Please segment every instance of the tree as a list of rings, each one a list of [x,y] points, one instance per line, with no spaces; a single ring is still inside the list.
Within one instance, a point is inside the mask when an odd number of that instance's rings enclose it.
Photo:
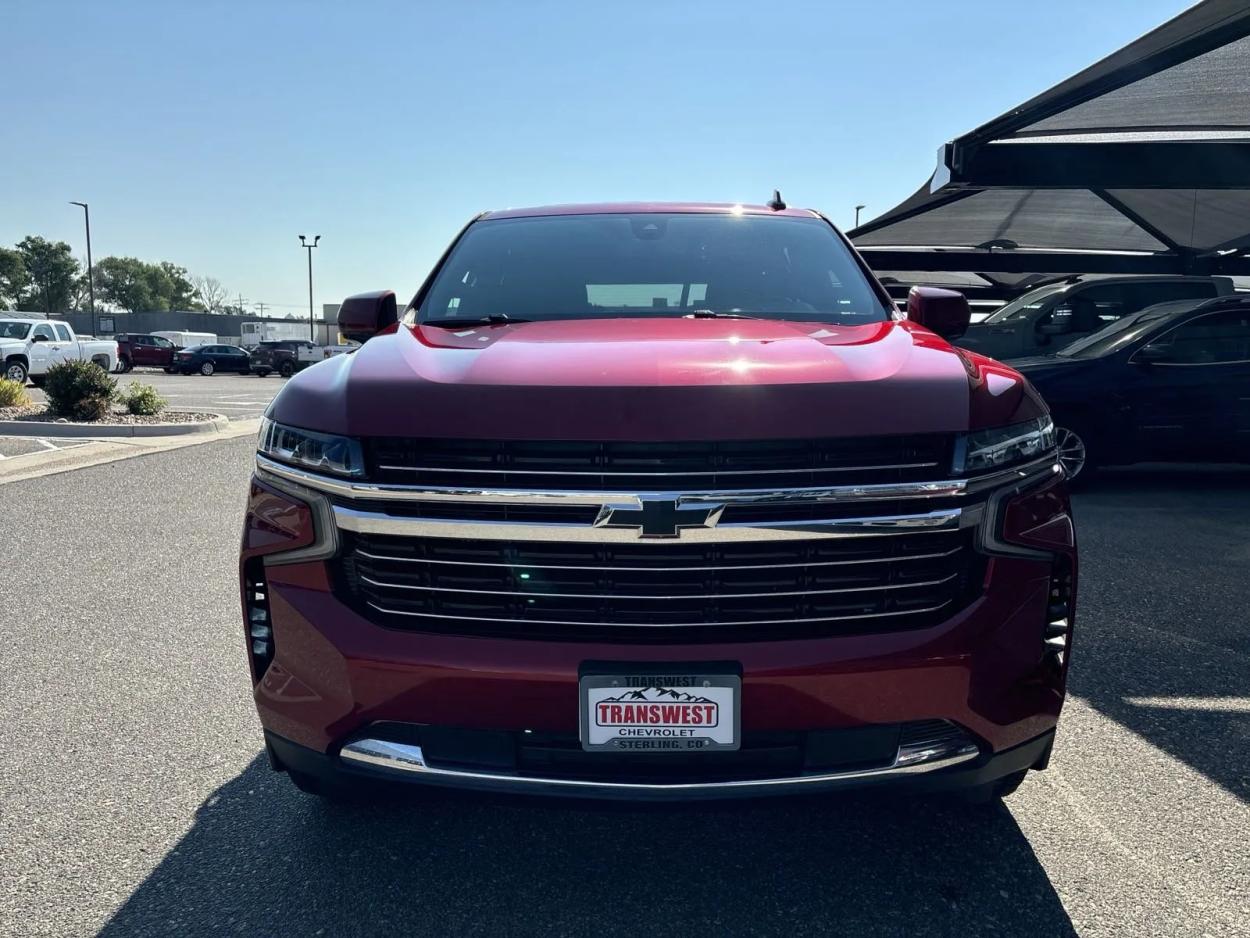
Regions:
[[[29,284],[24,297],[25,302],[50,314],[67,309],[73,289],[73,283],[79,272],[78,262],[73,256],[69,245],[64,242],[50,242],[38,236],[27,236],[16,246],[29,277]]]
[[[106,257],[95,264],[95,276],[98,294],[107,302],[129,312],[148,311],[164,307],[158,305],[160,296],[158,279],[154,274],[160,270],[135,258],[125,257]]]
[[[195,289],[185,268],[163,260],[158,267],[165,281],[161,295],[167,304],[166,308],[170,310],[190,310],[202,308],[195,298]]]
[[[19,307],[21,299],[29,283],[29,277],[22,254],[17,250],[4,248],[0,248],[0,307],[15,309]]]
[[[91,297],[90,284],[87,272],[87,266],[85,258],[79,258],[78,261],[82,272],[75,278],[72,284],[69,300],[69,308],[74,310],[83,311],[89,308]],[[96,304],[98,309],[103,304]]]
[[[216,278],[201,276],[192,278],[196,298],[206,311],[213,313],[221,313],[225,311],[228,297],[228,291]]]
[[[107,302],[130,312],[165,310],[193,310],[203,308],[195,296],[196,291],[185,269],[168,261],[152,264],[130,257],[106,257],[96,264],[95,271],[98,294]]]

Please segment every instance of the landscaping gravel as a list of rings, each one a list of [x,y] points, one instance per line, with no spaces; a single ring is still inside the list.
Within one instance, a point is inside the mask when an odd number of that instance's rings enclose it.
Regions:
[[[70,423],[82,425],[122,425],[188,423],[207,421],[216,418],[216,414],[200,412],[165,411],[157,415],[146,416],[134,415],[121,411],[114,411],[107,420],[97,421],[80,421],[51,415],[44,404],[33,404],[14,407],[0,408],[0,421],[10,420],[27,422]]]

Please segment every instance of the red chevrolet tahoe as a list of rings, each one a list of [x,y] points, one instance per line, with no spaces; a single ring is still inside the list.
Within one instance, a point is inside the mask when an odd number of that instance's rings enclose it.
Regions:
[[[565,206],[486,213],[471,220],[402,313],[390,291],[348,298],[340,312],[340,331],[365,345],[299,373],[276,396],[262,424],[239,564],[249,665],[270,762],[306,791],[337,797],[384,780],[520,792],[631,799],[721,798],[883,784],[962,789],[971,800],[995,800],[1048,761],[1065,692],[1077,573],[1074,529],[1046,406],[1013,369],[947,343],[968,325],[967,301],[949,291],[914,289],[904,318],[844,237],[817,212],[787,208],[778,199],[766,206],[655,204]]]

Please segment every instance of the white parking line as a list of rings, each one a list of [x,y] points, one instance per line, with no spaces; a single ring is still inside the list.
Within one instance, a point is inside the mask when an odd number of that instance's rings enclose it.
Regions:
[[[24,446],[39,446],[43,449],[30,449],[26,451],[7,454],[0,452],[0,460],[15,459],[26,456],[31,456],[50,451],[55,452],[75,448],[86,444],[91,441],[76,438],[54,441],[48,439],[33,437],[1,437],[0,442],[0,448],[10,442]]]
[[[1250,697],[1221,697],[1179,696],[1177,697],[1126,697],[1122,699],[1127,703],[1135,706],[1174,710],[1229,711],[1250,714]]]

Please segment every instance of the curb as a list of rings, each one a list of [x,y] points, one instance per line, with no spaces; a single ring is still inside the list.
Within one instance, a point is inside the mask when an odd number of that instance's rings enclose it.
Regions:
[[[0,421],[0,436],[24,436],[50,438],[116,438],[161,437],[195,434],[219,433],[228,428],[230,420],[222,415],[214,415],[211,420],[186,423],[144,424],[89,424],[59,423],[48,421]]]

